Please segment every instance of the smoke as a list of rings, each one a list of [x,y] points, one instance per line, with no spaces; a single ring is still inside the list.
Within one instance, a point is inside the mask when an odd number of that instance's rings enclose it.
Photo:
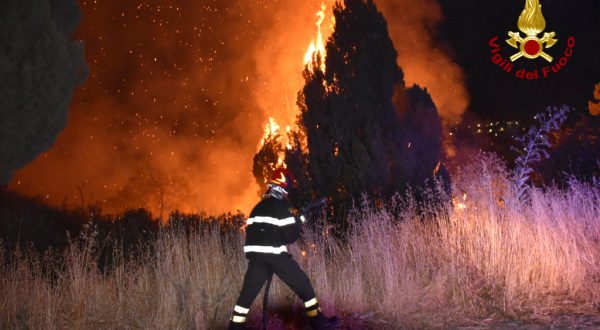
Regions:
[[[69,41],[74,29],[80,21],[80,10],[74,2],[64,1],[28,1],[6,0],[0,6],[0,170],[0,184],[7,184],[13,176],[13,171],[32,161],[36,156],[50,148],[54,142],[58,133],[64,128],[67,118],[67,111],[72,95],[73,88],[84,80],[86,74],[83,59],[83,48],[81,44]]]
[[[435,41],[436,25],[443,20],[442,10],[436,0],[411,1],[407,0],[374,0],[387,19],[390,36],[398,53],[398,63],[403,69],[405,76],[405,81],[408,86],[415,84],[426,87],[432,97],[441,117],[445,123],[454,123],[460,121],[469,104],[469,97],[461,68],[452,59],[446,45]]]
[[[252,173],[252,158],[258,148],[264,125],[271,115],[282,125],[293,124],[297,112],[295,104],[297,94],[304,82],[301,74],[303,56],[316,31],[316,13],[320,8],[321,0],[299,1],[158,1],[140,4],[127,1],[98,1],[82,3],[85,18],[76,36],[86,42],[86,59],[90,66],[91,75],[84,87],[77,91],[70,109],[70,121],[52,149],[19,172],[9,187],[28,194],[42,194],[50,203],[80,206],[99,201],[105,211],[118,212],[126,208],[145,206],[158,215],[161,209],[214,213],[239,209],[247,213],[259,197]],[[387,19],[408,82],[416,82],[428,88],[444,118],[458,118],[467,102],[459,70],[441,50],[436,50],[426,29],[441,19],[441,15],[430,12],[437,7],[432,0],[424,7],[405,0],[399,3],[381,1],[380,7]],[[326,38],[330,34],[331,0],[322,30]],[[438,63],[443,67],[433,68],[431,62]],[[423,40],[416,45],[415,36]],[[440,72],[448,77],[439,77]]]

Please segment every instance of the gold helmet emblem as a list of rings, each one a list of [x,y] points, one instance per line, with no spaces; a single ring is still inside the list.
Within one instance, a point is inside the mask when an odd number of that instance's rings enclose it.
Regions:
[[[544,32],[542,38],[536,37],[539,33],[543,32],[546,26],[546,22],[541,10],[541,5],[538,0],[526,0],[524,9],[519,17],[517,25],[520,31],[526,35],[524,38],[517,32],[508,31],[508,36],[512,38],[506,40],[507,44],[520,50],[509,58],[513,62],[522,57],[533,59],[541,57],[547,61],[552,63],[553,57],[544,52],[544,48],[551,48],[557,41],[554,37],[556,32]]]

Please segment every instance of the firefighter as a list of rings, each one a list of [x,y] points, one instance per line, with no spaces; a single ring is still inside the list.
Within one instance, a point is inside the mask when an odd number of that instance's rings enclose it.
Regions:
[[[313,329],[333,329],[339,321],[337,317],[328,318],[323,315],[310,280],[306,274],[288,252],[286,244],[292,244],[299,238],[300,228],[305,219],[304,215],[294,216],[290,211],[291,205],[288,199],[288,193],[295,184],[294,178],[290,172],[285,169],[281,168],[274,171],[273,177],[268,184],[267,190],[262,199],[253,209],[246,223],[246,238],[244,249],[248,264],[242,287],[229,324],[229,329],[244,329],[250,306],[268,278],[274,273],[301,298],[304,304],[306,314]]]

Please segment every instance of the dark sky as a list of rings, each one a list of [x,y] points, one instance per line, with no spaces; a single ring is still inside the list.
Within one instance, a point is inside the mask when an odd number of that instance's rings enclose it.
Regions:
[[[529,60],[523,58],[516,61],[515,67],[510,75],[491,63],[488,42],[493,36],[498,36],[502,57],[507,58],[517,51],[505,42],[508,30],[518,32],[517,21],[526,1],[489,1],[459,0],[440,0],[445,18],[441,24],[438,37],[448,43],[453,51],[453,56],[464,72],[471,102],[467,112],[485,119],[517,119],[527,117],[544,110],[546,106],[567,104],[575,107],[577,111],[586,111],[585,106],[592,97],[595,83],[600,82],[600,0],[578,0],[574,1],[554,0],[541,0],[542,11],[546,21],[546,32],[554,31],[559,42],[545,51],[554,57],[553,65],[563,53],[569,36],[575,37],[576,43],[573,54],[567,65],[558,74],[553,74],[549,78],[529,81],[515,78],[514,71],[518,68],[527,68],[531,70],[549,65],[546,61],[540,58]]]

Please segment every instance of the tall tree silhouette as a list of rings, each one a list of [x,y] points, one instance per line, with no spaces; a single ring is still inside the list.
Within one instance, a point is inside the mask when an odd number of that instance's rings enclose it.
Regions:
[[[423,185],[425,181],[433,179],[444,165],[439,163],[442,152],[442,124],[436,108],[431,97],[426,90],[417,85],[415,85],[405,90],[401,97],[396,97],[395,104],[401,120],[402,145],[401,152],[397,152],[394,173],[395,182],[393,186],[403,188],[407,186],[418,187]]]
[[[426,90],[416,86],[405,89],[402,70],[396,64],[397,53],[389,37],[386,20],[377,9],[372,0],[346,0],[343,6],[338,3],[334,9],[336,27],[326,46],[325,72],[304,70],[305,86],[299,94],[298,103],[301,110],[299,125],[306,135],[308,147],[308,170],[314,194],[333,197],[337,205],[358,198],[364,192],[376,198],[386,198],[410,185],[418,187],[428,179],[433,178],[436,165],[441,155],[441,124],[434,104]],[[291,165],[299,160],[289,160],[287,165]]]
[[[315,198],[312,182],[309,172],[308,152],[305,147],[305,142],[306,138],[302,130],[293,130],[288,133],[288,136],[290,147],[285,149],[285,160],[287,167],[294,175],[297,181],[297,187],[290,192],[290,197],[292,204],[300,207],[306,205],[310,201]]]
[[[87,68],[84,62],[82,43],[71,41],[71,37],[81,18],[81,13],[76,1],[34,0],[30,1],[4,0],[0,4],[0,102],[0,184],[7,184],[12,177],[13,171],[25,165],[52,146],[58,134],[66,124],[68,107],[71,101],[73,88],[82,82],[87,74]]]

